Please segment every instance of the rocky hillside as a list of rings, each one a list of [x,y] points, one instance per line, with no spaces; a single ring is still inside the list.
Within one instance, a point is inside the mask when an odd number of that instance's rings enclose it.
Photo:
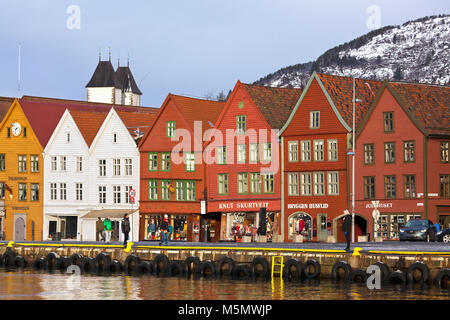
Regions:
[[[360,78],[383,80],[395,80],[410,81],[446,85],[450,85],[450,15],[440,15],[421,18],[417,20],[407,22],[400,26],[388,26],[370,32],[358,38],[328,50],[314,61],[291,66],[281,69],[258,80],[255,84],[286,87],[304,87],[311,73],[315,71],[337,75],[352,76]]]

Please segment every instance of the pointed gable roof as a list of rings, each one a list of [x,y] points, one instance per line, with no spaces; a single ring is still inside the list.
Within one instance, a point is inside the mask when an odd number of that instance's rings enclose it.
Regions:
[[[394,91],[394,97],[401,98],[399,102],[414,120],[421,128],[427,134],[450,135],[450,126],[449,122],[450,114],[450,86],[444,86],[414,83],[390,82],[389,85]]]
[[[88,147],[90,147],[96,136],[105,119],[109,112],[97,112],[87,111],[73,110],[69,111],[71,115],[82,135]]]
[[[242,85],[248,93],[257,107],[258,107],[264,117],[270,126],[274,129],[281,129],[284,125],[299,99],[303,90],[298,88],[287,88],[271,87],[247,84],[242,83]]]
[[[86,88],[93,87],[111,87],[120,88],[116,78],[114,68],[109,60],[107,61],[99,61],[95,71],[90,80],[86,86]]]
[[[142,93],[139,89],[136,83],[132,73],[129,67],[127,66],[121,66],[123,67],[118,67],[115,73],[115,75],[117,86],[116,88],[120,89],[125,92],[131,92],[135,94],[142,95]]]
[[[324,88],[333,102],[337,110],[342,118],[351,128],[353,124],[353,78],[351,77],[340,76],[317,73],[318,78],[320,79]],[[356,121],[355,127],[358,127],[370,107],[383,83],[382,81],[371,80],[355,78],[355,123]]]

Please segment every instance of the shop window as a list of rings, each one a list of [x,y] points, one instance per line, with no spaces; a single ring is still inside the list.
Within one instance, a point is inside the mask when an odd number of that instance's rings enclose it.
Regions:
[[[303,235],[308,241],[312,239],[312,220],[310,216],[304,213],[297,213],[290,215],[288,221],[289,221],[288,232],[290,238],[291,238],[295,235]]]
[[[146,240],[160,240],[160,232],[161,218],[163,218],[159,215],[149,215],[147,219],[145,219],[144,231],[145,230],[146,230],[144,238]]]
[[[188,226],[187,220],[187,216],[183,215],[179,215],[171,217],[171,224],[173,227],[173,231],[170,237],[171,240],[180,241],[187,241],[187,224]]]

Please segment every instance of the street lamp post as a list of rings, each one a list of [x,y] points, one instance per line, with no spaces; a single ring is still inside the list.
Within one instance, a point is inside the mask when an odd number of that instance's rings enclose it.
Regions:
[[[352,115],[353,113],[352,130],[352,154],[353,152],[352,159],[352,243],[356,242],[355,241],[354,230],[355,232],[355,78],[353,78],[353,108]]]

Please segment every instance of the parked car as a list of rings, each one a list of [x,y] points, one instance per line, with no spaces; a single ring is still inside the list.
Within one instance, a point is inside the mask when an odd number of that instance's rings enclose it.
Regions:
[[[446,229],[445,229],[437,233],[437,241],[446,243],[450,243],[450,228]]]
[[[437,232],[436,228],[433,223],[429,220],[425,219],[417,219],[415,220],[409,220],[404,226],[400,228],[399,237],[400,241],[411,240],[420,240],[429,242],[430,241],[436,241],[437,237]]]

